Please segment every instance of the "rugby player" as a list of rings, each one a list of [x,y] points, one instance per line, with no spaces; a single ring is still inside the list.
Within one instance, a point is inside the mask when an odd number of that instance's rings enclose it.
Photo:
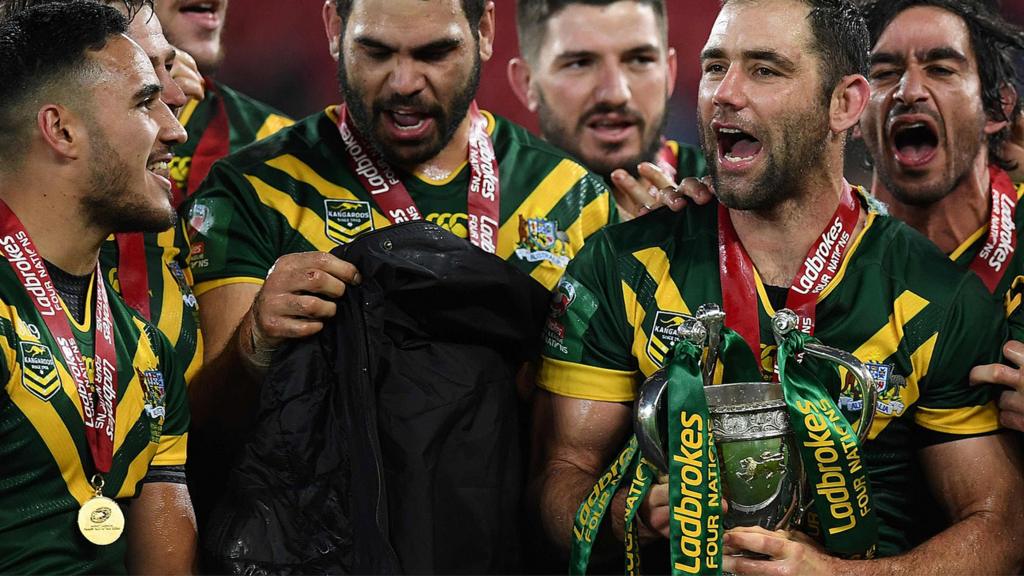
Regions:
[[[990,390],[968,386],[970,368],[996,358],[1006,330],[996,303],[977,277],[958,268],[929,242],[897,220],[882,215],[867,194],[842,180],[842,161],[847,132],[855,127],[871,94],[865,77],[869,34],[855,6],[842,0],[733,0],[725,2],[701,56],[702,76],[698,105],[702,143],[719,201],[677,213],[664,210],[601,232],[569,267],[559,288],[569,305],[550,319],[539,383],[536,438],[542,439],[536,489],[548,533],[565,546],[570,543],[574,513],[631,430],[631,405],[641,381],[657,370],[676,337],[672,326],[704,302],[722,303],[728,326],[740,327],[768,379],[774,370],[774,341],[768,324],[776,308],[800,306],[813,321],[813,335],[826,344],[849,351],[880,375],[880,409],[862,451],[873,491],[872,505],[879,521],[878,560],[845,560],[826,555],[798,533],[770,532],[756,528],[732,530],[725,535],[726,548],[768,554],[769,560],[725,556],[722,569],[737,573],[1010,572],[1020,563],[1022,551],[1011,535],[1024,519],[1022,476],[1015,440],[1000,429]],[[654,488],[639,510],[647,538],[667,537],[672,516],[666,484]],[[948,526],[929,517],[929,490],[952,520]],[[624,494],[614,499],[610,515],[621,539]],[[826,276],[806,262],[823,247],[829,254]],[[860,398],[845,388],[839,404],[855,404]]]
[[[1005,359],[1016,368],[995,364],[975,368],[972,379],[1009,386],[999,397],[1002,424],[1024,431],[1024,380],[1018,369],[1024,362],[1024,311],[1019,310],[1024,293],[1024,255],[1017,245],[1017,231],[1024,223],[1024,211],[1017,210],[1024,188],[1016,186],[1007,172],[1022,169],[1012,155],[1021,144],[1013,136],[1011,119],[1020,118],[1021,110],[1014,56],[1024,47],[1024,31],[1006,22],[991,4],[979,1],[927,0],[903,0],[870,4],[866,9],[872,43],[870,80],[873,94],[861,123],[861,131],[874,164],[873,193],[889,205],[890,212],[924,234],[962,267],[976,271],[992,293],[1003,300],[1012,339],[1004,346]]]
[[[129,25],[118,11],[94,2],[60,2],[19,10],[0,25],[0,125],[6,137],[0,143],[0,190],[5,266],[0,267],[0,319],[5,335],[0,346],[6,382],[0,400],[4,481],[0,487],[0,573],[190,573],[194,556],[196,532],[184,476],[189,411],[182,369],[168,340],[121,301],[98,266],[100,246],[112,232],[162,230],[175,222],[167,170],[171,146],[185,140],[184,130],[160,98],[163,87],[147,55],[126,34]]]
[[[661,203],[659,184],[671,183],[676,178],[705,175],[704,159],[697,149],[663,137],[668,114],[668,102],[675,86],[677,59],[675,50],[668,45],[668,25],[663,0],[520,0],[517,4],[517,27],[521,56],[508,62],[508,75],[513,91],[525,107],[538,114],[543,138],[580,160],[585,166],[604,177],[614,192],[623,220],[645,213]],[[656,166],[663,174],[653,174]]]

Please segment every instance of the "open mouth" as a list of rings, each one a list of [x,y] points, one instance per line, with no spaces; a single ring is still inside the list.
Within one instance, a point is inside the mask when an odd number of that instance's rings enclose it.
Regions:
[[[187,2],[181,6],[179,11],[183,13],[212,14],[216,14],[220,6],[220,2],[210,1],[203,1],[199,2]]]
[[[900,163],[909,166],[920,166],[929,162],[936,154],[939,142],[938,134],[932,124],[924,120],[916,121],[903,121],[897,120],[891,130],[892,145],[897,159]]]
[[[169,171],[170,162],[170,158],[163,155],[157,158],[151,159],[147,165],[147,171],[158,177],[168,181],[169,184],[170,170]]]
[[[731,127],[719,127],[716,131],[720,159],[726,163],[733,164],[740,164],[753,161],[762,151],[762,143],[754,136],[740,129]]]
[[[627,116],[619,114],[603,114],[591,118],[586,124],[587,128],[595,132],[599,137],[609,139],[620,139],[628,135],[631,129],[638,126],[639,122]]]

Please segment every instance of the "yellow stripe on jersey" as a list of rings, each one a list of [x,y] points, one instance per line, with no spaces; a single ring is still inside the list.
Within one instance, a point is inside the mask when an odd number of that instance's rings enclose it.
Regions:
[[[287,221],[290,227],[304,237],[306,241],[320,251],[329,251],[337,245],[327,238],[325,231],[325,221],[315,212],[297,204],[291,196],[267,184],[255,176],[246,175],[246,179],[250,182],[262,203],[278,213]]]
[[[862,240],[875,221],[877,214],[869,211],[866,219],[865,224],[860,232],[849,247],[848,250],[836,275],[822,291],[818,296],[816,301],[820,302],[826,298],[832,291],[840,285],[847,269],[849,262],[853,260],[853,256],[859,247]]]
[[[919,382],[927,375],[939,334],[935,333],[911,355],[911,374],[907,375],[905,388],[899,391],[899,401],[908,407],[916,403],[920,396]],[[899,415],[887,415],[876,412],[868,439],[875,439]]]
[[[633,331],[633,339],[632,354],[637,358],[640,371],[647,376],[658,368],[646,356],[647,337],[644,331],[644,322],[646,315],[646,311],[638,302],[636,294],[628,284],[622,281],[622,287],[626,317]]]
[[[527,197],[516,210],[516,214],[528,218],[548,215],[562,198],[565,192],[569,190],[586,175],[586,170],[575,162],[566,159],[561,161],[541,182]],[[511,217],[499,228],[497,255],[503,259],[508,260],[514,251],[518,238],[519,222],[517,217]],[[582,237],[574,238],[570,235],[570,247],[577,252],[583,244]]]
[[[10,347],[7,339],[0,338],[0,349],[11,371],[6,392],[11,400],[26,417],[46,445],[59,469],[71,495],[81,504],[93,496],[94,492],[87,481],[76,445],[64,421],[51,402],[42,402],[22,385],[22,370],[16,350]],[[64,394],[76,405],[80,418],[82,413],[81,405],[73,379],[58,359],[59,351],[51,349]],[[19,318],[15,309],[6,306],[0,310],[0,316],[10,321],[15,328],[19,341],[36,341]]]
[[[1020,306],[1024,295],[1017,289],[1024,281],[1024,276],[1018,276],[1013,279],[1005,296],[1005,303],[1006,317],[1009,318]]]
[[[270,114],[256,133],[256,141],[261,140],[281,130],[294,124],[294,121],[288,118],[275,114]]]
[[[998,419],[998,409],[993,401],[981,406],[965,407],[950,409],[943,409],[919,407],[915,415],[915,422],[922,427],[941,433],[960,435],[977,435],[992,432],[1001,428]]]
[[[859,347],[853,351],[853,355],[865,362],[880,362],[887,358],[897,351],[898,347],[904,336],[904,327],[930,303],[912,292],[908,290],[902,293],[893,303],[893,311],[887,323]]]
[[[172,435],[165,435],[161,436],[159,445],[157,447],[156,454],[153,458],[151,466],[179,466],[184,465],[187,459],[187,455],[188,433],[176,436]]]
[[[178,287],[177,281],[166,264],[175,255],[176,249],[172,247],[176,229],[173,227],[157,235],[157,244],[162,248],[161,265],[161,279],[163,287],[162,293],[161,312],[157,328],[166,336],[173,346],[176,346],[182,327],[182,316],[185,312],[181,293]]]
[[[607,224],[609,219],[609,201],[606,196],[600,195],[585,206],[576,220],[567,226],[565,231],[569,240],[568,255],[571,259],[578,253],[584,244],[584,240]],[[530,275],[548,290],[553,290],[563,274],[565,270],[547,261],[543,261],[531,271]],[[498,244],[501,244],[500,235]]]
[[[179,116],[179,121],[181,125],[186,127],[198,106],[201,101],[194,99],[190,99],[183,108]]]
[[[556,360],[545,357],[542,361],[538,375],[538,386],[553,393],[568,397],[611,402],[623,402],[632,401],[636,395],[635,391],[639,376],[637,372],[626,372],[601,368]]]
[[[984,235],[989,231],[989,224],[987,223],[973,233],[948,256],[951,260],[955,261],[959,258]]]
[[[265,162],[266,165],[287,174],[291,179],[307,184],[317,190],[320,195],[327,199],[333,199],[361,201],[353,192],[348,189],[328,181],[321,176],[313,169],[293,155],[283,155]],[[375,228],[379,229],[389,226],[390,222],[387,217],[378,211],[376,206],[371,203],[371,212]],[[336,245],[332,242],[328,246],[327,250],[333,249]],[[318,218],[319,222],[323,223],[322,219]],[[319,247],[317,243],[312,244]],[[321,226],[321,230],[325,229]]]
[[[670,263],[667,255],[661,247],[652,247],[631,254],[645,267],[647,273],[657,286],[654,296],[657,310],[691,315],[690,310],[682,297],[677,285],[670,276]],[[648,344],[649,335],[645,333],[642,324],[635,327],[634,349],[641,371],[648,375],[659,369],[659,365],[654,362],[646,352]]]
[[[200,296],[217,288],[224,286],[238,284],[249,284],[261,286],[265,283],[265,279],[261,279],[248,277],[233,277],[229,278],[218,279],[200,283],[195,286],[193,290],[194,295]],[[197,354],[197,358],[201,358],[202,354]]]

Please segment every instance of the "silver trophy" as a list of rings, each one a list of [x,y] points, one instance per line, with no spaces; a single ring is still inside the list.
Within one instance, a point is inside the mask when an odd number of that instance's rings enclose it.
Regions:
[[[698,310],[698,318],[687,319],[678,330],[680,337],[700,347],[709,345],[702,368],[706,396],[716,445],[724,498],[727,506],[723,519],[724,529],[756,525],[771,530],[781,529],[797,521],[809,504],[800,458],[790,424],[781,384],[776,382],[747,382],[712,385],[724,316],[719,309]],[[668,382],[665,370],[659,370],[643,383],[634,412],[634,428],[642,455],[663,474],[668,474],[666,430],[668,417],[664,400]],[[865,440],[872,423],[876,398],[875,384],[866,367],[851,354],[832,347],[811,343],[804,347],[803,353],[844,366],[856,379],[864,404],[856,428],[859,440]],[[773,330],[778,341],[797,328],[799,318],[792,310],[779,310],[773,320]]]

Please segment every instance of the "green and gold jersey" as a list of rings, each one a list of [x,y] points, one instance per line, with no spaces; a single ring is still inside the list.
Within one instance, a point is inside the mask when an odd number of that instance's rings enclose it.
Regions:
[[[77,516],[80,506],[94,494],[88,482],[94,471],[76,385],[43,318],[9,266],[0,266],[0,376],[6,384],[0,395],[0,573],[70,573],[108,574],[125,573],[126,535],[110,546],[90,545],[78,531]],[[184,379],[170,343],[108,290],[115,340],[118,382],[113,460],[110,472],[105,475],[104,495],[118,499],[123,509],[140,492],[140,483],[151,466],[180,466],[185,464],[189,416]],[[91,378],[93,347],[92,319],[87,317],[85,325],[70,321]],[[94,300],[95,279],[89,291],[89,303]]]
[[[1024,247],[1018,239],[1018,245],[1011,259],[1004,265],[1008,267],[993,293],[998,297],[1003,298],[1005,313],[1008,319],[1011,338],[1020,341],[1024,341],[1024,310],[1021,306],[1024,295]],[[958,249],[951,254],[950,258],[963,268],[968,268],[985,245],[989,231],[989,222],[970,236]],[[1014,218],[1016,231],[1024,230],[1024,208],[1021,201],[1024,196],[1024,184],[1016,187],[1017,208]]]
[[[196,191],[188,185],[193,155],[222,103],[227,116],[229,129],[228,150],[234,152],[251,143],[271,135],[295,122],[273,108],[217,82],[208,81],[206,97],[202,101],[190,100],[182,110],[179,120],[188,132],[188,139],[184,144],[175,147],[171,168],[171,178],[186,198]]]
[[[665,144],[671,152],[675,158],[676,174],[675,180],[678,181],[686,177],[704,177],[707,173],[707,167],[706,160],[702,152],[699,148],[672,140],[667,140]]]
[[[336,108],[330,108],[216,164],[204,184],[184,211],[191,229],[192,265],[197,295],[229,283],[262,283],[274,261],[283,254],[312,250],[327,251],[354,240],[359,234],[391,225],[345,160],[346,151],[336,124]],[[500,183],[500,225],[495,252],[549,288],[553,288],[569,260],[580,250],[585,239],[615,218],[611,196],[602,180],[519,126],[484,112],[498,163]],[[467,237],[467,192],[470,172],[464,166],[442,181],[428,181],[409,175],[402,180],[424,217],[463,238]]]
[[[989,390],[967,386],[970,367],[996,360],[1005,331],[996,302],[975,276],[961,271],[924,238],[898,221],[880,215],[871,209],[862,232],[855,238],[835,279],[820,294],[816,308],[815,336],[824,343],[850,352],[866,363],[878,382],[879,398],[865,453],[881,528],[879,553],[890,555],[909,548],[935,527],[917,523],[927,489],[915,462],[914,450],[930,443],[989,433],[1000,428]],[[613,402],[633,401],[640,383],[659,368],[676,339],[676,327],[702,303],[723,303],[719,271],[717,202],[675,214],[665,209],[600,232],[570,265],[559,287],[544,336],[545,354],[539,375],[539,386],[559,395]],[[769,322],[774,313],[764,286],[757,278],[762,369],[767,379],[774,370],[775,345]],[[838,403],[845,409],[858,411],[862,403],[849,380]]]
[[[180,224],[161,233],[148,233],[143,235],[146,254],[146,264],[149,290],[150,320],[167,338],[173,347],[178,363],[184,371],[185,382],[189,384],[202,363],[203,346],[199,323],[197,301],[191,289],[192,281],[191,272],[186,263],[188,254],[187,237]],[[100,257],[101,267],[108,283],[116,292],[121,293],[118,275],[119,259],[119,249],[114,237],[110,237],[101,247]]]

